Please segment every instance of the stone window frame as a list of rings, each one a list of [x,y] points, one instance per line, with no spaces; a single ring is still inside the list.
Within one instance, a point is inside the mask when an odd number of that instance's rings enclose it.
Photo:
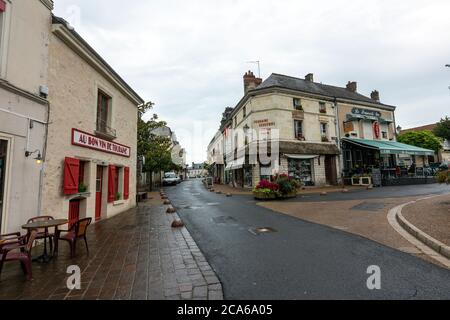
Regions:
[[[6,77],[6,73],[8,56],[8,52],[10,33],[11,20],[12,4],[10,0],[4,0],[6,4],[6,9],[4,13],[0,13],[0,67],[0,78],[5,79]]]
[[[106,95],[110,98],[110,102],[108,115],[107,124],[110,128],[114,128],[115,130],[115,122],[116,118],[115,115],[116,99],[115,95],[111,89],[110,88],[110,87],[101,82],[97,81],[96,80],[95,89],[95,119],[94,117],[95,122],[93,123],[97,124],[98,110],[98,96],[99,92],[101,92]]]

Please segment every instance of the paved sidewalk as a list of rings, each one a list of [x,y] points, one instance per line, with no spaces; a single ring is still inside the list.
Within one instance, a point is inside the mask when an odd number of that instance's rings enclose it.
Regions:
[[[0,299],[85,299],[89,300],[100,299],[137,299],[141,300],[178,299],[204,299],[219,300],[223,299],[222,287],[218,279],[186,229],[172,229],[170,225],[176,215],[165,213],[167,206],[163,206],[158,193],[150,193],[151,199],[134,209],[90,226],[88,233],[88,240],[90,247],[90,256],[87,257],[83,242],[78,245],[76,259],[70,259],[67,244],[61,242],[59,256],[48,264],[33,263],[33,271],[34,281],[27,282],[18,263],[10,262],[5,264],[0,283]],[[78,265],[81,270],[81,290],[67,290],[66,283],[68,275],[66,271],[69,265]],[[42,247],[38,247],[33,250],[38,254],[42,251]]]
[[[435,197],[414,203],[403,208],[402,213],[406,220],[430,236],[449,246],[450,246],[450,195],[445,195],[443,196]]]

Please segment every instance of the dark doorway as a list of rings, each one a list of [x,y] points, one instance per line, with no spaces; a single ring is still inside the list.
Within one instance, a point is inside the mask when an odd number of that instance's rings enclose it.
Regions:
[[[331,185],[335,185],[337,184],[337,180],[336,161],[336,156],[326,156],[325,159],[325,170],[326,180],[327,184]]]
[[[6,200],[4,199],[5,189],[6,172],[7,160],[7,150],[8,144],[6,140],[0,140],[0,232],[2,229],[3,211],[4,203]]]

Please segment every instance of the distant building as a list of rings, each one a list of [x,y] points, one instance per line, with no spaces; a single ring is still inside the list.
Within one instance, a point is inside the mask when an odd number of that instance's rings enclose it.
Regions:
[[[194,178],[198,176],[204,176],[208,174],[208,172],[205,168],[205,167],[204,163],[192,163],[192,167],[188,167],[188,175],[190,178]]]

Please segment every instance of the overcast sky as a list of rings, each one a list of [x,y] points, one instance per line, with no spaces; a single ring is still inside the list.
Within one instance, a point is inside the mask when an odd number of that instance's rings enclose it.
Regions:
[[[216,0],[190,1],[112,0],[55,0],[55,14],[68,20],[76,29],[145,100],[156,103],[154,111],[175,131],[178,139],[188,152],[187,162],[206,160],[206,147],[219,125],[222,113],[226,106],[234,107],[243,95],[242,75],[251,68],[257,74],[257,68],[247,61],[261,60],[261,74],[264,79],[274,72],[303,78],[309,72],[315,73],[315,81],[342,86],[350,80],[358,82],[358,92],[367,95],[374,89],[379,90],[382,102],[398,106],[396,114],[397,123],[404,128],[436,122],[445,115],[450,115],[450,68],[444,68],[445,64],[450,64],[450,0],[364,1],[357,0],[333,1],[318,0],[312,1]]]

